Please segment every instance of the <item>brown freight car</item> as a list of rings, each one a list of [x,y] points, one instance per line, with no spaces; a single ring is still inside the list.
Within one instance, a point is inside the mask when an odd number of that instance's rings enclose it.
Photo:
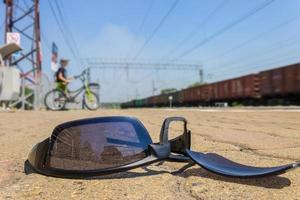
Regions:
[[[283,92],[287,94],[296,94],[300,92],[300,64],[295,64],[288,67],[284,67],[283,69],[284,79]]]
[[[214,101],[225,101],[229,102],[238,100],[255,99],[259,97],[259,84],[258,75],[254,74],[250,74],[250,75],[240,77],[209,84],[206,90],[207,90],[209,95],[207,99]]]
[[[286,95],[299,95],[300,87],[300,64],[295,64],[287,66],[265,71],[259,73],[260,81],[260,92],[262,96],[262,97],[266,98],[277,97],[282,97]]]
[[[227,102],[230,104],[234,102],[239,102],[244,103],[247,105],[256,105],[274,103],[276,104],[289,103],[300,105],[300,63],[274,69],[262,71],[257,74],[252,74],[240,77],[199,86],[184,89],[175,93],[164,95],[158,95],[147,98],[144,102],[148,106],[167,106],[169,101],[168,96],[173,96],[174,105],[210,105],[220,101]],[[135,102],[131,101],[123,104],[123,107],[132,107]]]
[[[147,98],[147,103],[148,103],[147,107],[154,107],[155,105],[154,97],[155,98],[154,96],[151,96]]]
[[[177,92],[169,93],[168,96],[172,96],[173,100],[172,99],[173,106],[178,106],[183,102],[182,100],[181,93],[182,95],[181,91],[175,91]]]
[[[259,78],[258,74],[249,74],[251,75],[244,76],[243,79],[243,97],[246,98],[251,98],[256,99],[260,97]]]
[[[233,99],[238,99],[243,97],[243,77],[238,77],[240,78],[231,79],[230,82],[230,98]]]
[[[217,100],[218,98],[218,89],[217,84],[219,83],[211,83],[212,90],[211,97],[212,100]]]
[[[165,106],[169,105],[169,97],[171,96],[173,97],[173,101],[172,101],[174,106],[177,106],[181,104],[183,100],[182,101],[181,95],[181,91],[179,91],[175,92],[166,94],[161,94],[154,96],[148,97],[146,101],[147,103],[146,107],[158,107]]]
[[[157,106],[164,106],[168,105],[169,100],[168,99],[169,95],[167,94],[161,94],[157,96],[156,95],[156,100]]]
[[[201,87],[200,99],[202,100],[206,103],[210,101],[212,97],[212,88],[211,84],[206,84]]]
[[[300,90],[300,64],[298,64],[296,65],[297,71],[296,80],[296,84],[295,88],[297,88],[295,90],[298,94],[299,96]]]
[[[223,100],[221,101],[229,99],[229,88],[230,80],[224,80],[226,81],[222,81],[217,83],[217,86],[218,90],[217,88],[218,93],[217,96],[217,100]]]
[[[258,75],[256,74],[252,74],[248,75],[240,77],[233,79],[230,80],[230,85],[229,98],[233,100],[244,99],[255,99],[259,97],[259,82]]]
[[[187,104],[187,105],[191,105],[199,103],[201,100],[201,95],[200,97],[201,91],[201,86],[196,86],[188,88],[182,90],[182,94],[183,102]]]

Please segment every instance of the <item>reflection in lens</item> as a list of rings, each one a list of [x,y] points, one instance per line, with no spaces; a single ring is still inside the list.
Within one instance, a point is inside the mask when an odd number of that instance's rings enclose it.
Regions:
[[[144,158],[147,156],[147,150],[148,144],[142,141],[144,138],[140,138],[132,124],[128,122],[104,122],[102,123],[89,124],[70,127],[62,130],[55,139],[55,141],[51,153],[50,159],[48,163],[50,168],[54,168],[68,170],[93,170],[102,169],[120,166],[135,162]]]

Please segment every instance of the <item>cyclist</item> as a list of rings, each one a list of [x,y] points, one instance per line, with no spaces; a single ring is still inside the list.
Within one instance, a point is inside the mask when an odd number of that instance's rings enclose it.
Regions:
[[[69,61],[70,60],[65,59],[61,59],[60,62],[60,67],[57,71],[55,75],[56,77],[56,81],[57,89],[59,89],[63,91],[68,98],[69,94],[68,96],[68,90],[67,86],[71,81],[74,78],[72,77],[67,78],[67,71],[66,69],[68,65]]]

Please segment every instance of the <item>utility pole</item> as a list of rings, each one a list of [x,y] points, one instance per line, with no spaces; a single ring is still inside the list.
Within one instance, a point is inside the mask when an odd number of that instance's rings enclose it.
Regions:
[[[204,83],[204,78],[203,69],[199,69],[199,76],[200,80],[199,78],[200,84],[202,84]]]
[[[5,1],[3,2],[7,4],[7,5],[5,9],[6,14],[5,15],[5,23],[4,21],[5,25],[4,38],[4,44],[7,44],[7,34],[8,32],[12,32],[12,22],[13,10],[12,1]],[[11,63],[11,58],[10,58],[6,60],[5,63],[8,67]]]
[[[154,97],[156,90],[157,92],[157,88],[155,87],[155,83],[153,79],[152,80],[152,94]]]
[[[27,107],[35,108],[39,108],[39,97],[40,93],[39,88],[42,69],[41,46],[40,18],[39,9],[39,0],[26,0],[22,1],[14,0],[4,0],[5,8],[5,25],[4,42],[7,43],[8,42],[7,38],[8,34],[13,33],[17,33],[21,36],[22,48],[23,50],[18,58],[12,58],[8,59],[9,65],[13,66],[17,66],[21,71],[22,85],[22,93],[20,99],[16,102],[10,105],[13,106],[21,103],[23,109],[27,104]],[[25,94],[25,86],[33,91]],[[29,99],[34,97],[34,102],[30,102]]]
[[[138,89],[136,89],[135,94],[135,99],[138,99],[139,95],[139,93]]]

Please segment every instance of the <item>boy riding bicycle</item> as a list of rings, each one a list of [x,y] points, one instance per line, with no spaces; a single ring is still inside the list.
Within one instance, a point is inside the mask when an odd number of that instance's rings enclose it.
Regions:
[[[57,71],[55,75],[56,77],[56,88],[62,90],[68,98],[68,90],[67,86],[71,81],[74,78],[72,77],[67,78],[67,71],[66,69],[68,65],[69,61],[70,60],[65,59],[61,59],[60,62],[60,67]]]

